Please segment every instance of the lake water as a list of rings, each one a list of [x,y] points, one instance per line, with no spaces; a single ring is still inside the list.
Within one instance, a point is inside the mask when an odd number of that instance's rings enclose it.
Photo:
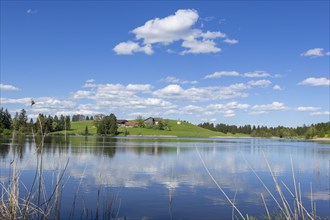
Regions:
[[[275,196],[276,200],[281,201],[267,165],[267,160],[289,204],[293,207],[294,199],[285,188],[284,183],[294,194],[294,184],[290,160],[292,158],[296,183],[300,185],[302,203],[310,213],[312,203],[316,208],[316,213],[323,219],[329,219],[329,196],[330,192],[329,175],[330,143],[322,143],[273,139],[204,139],[148,138],[58,137],[46,137],[42,155],[42,178],[44,194],[49,197],[54,189],[58,168],[62,172],[67,162],[68,164],[60,183],[61,199],[60,208],[57,214],[63,219],[93,219],[97,217],[101,219],[108,217],[123,219],[232,219],[233,208],[211,177],[211,175],[226,194],[236,205],[242,214],[262,218],[267,215],[261,195],[262,192],[271,216],[277,216],[281,213],[278,207],[252,169]],[[37,155],[35,143],[31,137],[13,139],[0,138],[0,174],[1,182],[6,185],[15,164],[20,173],[20,196],[24,198],[31,187],[36,173]],[[239,214],[235,210],[234,215],[240,220]],[[33,202],[37,205],[37,198],[33,197]]]

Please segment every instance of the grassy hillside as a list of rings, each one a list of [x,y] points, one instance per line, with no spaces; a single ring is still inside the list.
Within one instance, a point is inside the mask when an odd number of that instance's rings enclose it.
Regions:
[[[94,125],[94,121],[92,120],[87,120],[85,121],[71,122],[71,129],[66,131],[66,134],[75,135],[81,135],[85,133],[85,129],[87,125],[88,130],[90,135],[95,135],[96,133],[96,128]],[[65,134],[65,131],[60,131],[58,132],[53,132],[50,134]]]
[[[197,126],[189,123],[184,122],[180,125],[178,125],[176,120],[167,120],[170,127],[171,131],[165,130],[161,130],[142,128],[131,128],[119,127],[118,131],[120,136],[122,136],[126,128],[130,135],[154,136],[167,136],[188,137],[203,137],[226,136],[235,136],[237,137],[246,136],[248,135],[236,134],[237,135],[225,134],[220,132],[216,132],[206,129]],[[96,135],[96,129],[94,125],[93,121],[80,121],[78,122],[71,122],[71,129],[66,132],[67,134],[76,135],[83,135],[85,132],[85,127],[88,126],[89,135]],[[54,132],[51,134],[64,134],[65,131],[61,131],[59,132]]]
[[[127,128],[129,135],[143,135],[160,136],[164,135],[168,136],[187,137],[205,137],[216,136],[220,136],[224,135],[223,133],[215,132],[193,125],[189,123],[184,122],[180,125],[177,124],[175,120],[169,120],[166,122],[170,125],[170,130],[162,130],[143,128]],[[123,132],[125,128],[121,127],[117,130],[120,132]]]

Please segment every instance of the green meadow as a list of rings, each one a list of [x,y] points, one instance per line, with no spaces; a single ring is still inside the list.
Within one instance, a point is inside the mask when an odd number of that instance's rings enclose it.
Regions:
[[[177,124],[177,120],[166,120],[171,130],[159,130],[152,128],[128,128],[121,126],[118,128],[119,136],[124,136],[125,130],[127,131],[129,136],[164,136],[183,137],[187,137],[204,138],[220,136],[227,137],[225,136],[242,137],[248,137],[248,135],[242,134],[225,134],[221,132],[217,132],[213,131],[203,128],[197,126],[186,122],[182,122],[181,124]],[[50,134],[63,134],[74,135],[84,135],[86,126],[87,126],[88,130],[88,135],[96,135],[96,128],[92,120],[85,121],[71,122],[71,129],[66,131],[53,132]]]

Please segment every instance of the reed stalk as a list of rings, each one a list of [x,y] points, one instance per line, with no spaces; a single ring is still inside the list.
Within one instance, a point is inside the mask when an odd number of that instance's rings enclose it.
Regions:
[[[207,173],[210,177],[212,180],[216,185],[225,197],[227,200],[232,206],[239,214],[242,219],[244,220],[246,219],[240,211],[236,206],[229,198],[222,188],[221,187],[217,182],[213,176],[210,172],[205,163],[200,153],[197,148],[196,146],[196,150],[203,165],[203,166],[205,169]]]

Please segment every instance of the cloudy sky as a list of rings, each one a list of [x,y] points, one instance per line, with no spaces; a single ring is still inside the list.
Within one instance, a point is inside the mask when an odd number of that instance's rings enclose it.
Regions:
[[[134,119],[140,115],[144,117],[154,116],[166,118],[187,120],[193,123],[198,123],[207,121],[240,125],[245,124],[294,126],[329,121],[329,67],[330,63],[329,40],[329,1],[292,1],[288,2],[232,1],[190,1],[183,2],[167,1],[154,2],[144,1],[113,1],[109,2],[103,1],[44,1],[1,1],[1,106],[8,109],[13,113],[23,108],[27,110],[29,116],[34,117],[39,113],[52,114],[78,114],[93,115],[99,113],[109,114],[114,113],[119,119]],[[30,104],[31,97],[36,103],[31,109]]]

